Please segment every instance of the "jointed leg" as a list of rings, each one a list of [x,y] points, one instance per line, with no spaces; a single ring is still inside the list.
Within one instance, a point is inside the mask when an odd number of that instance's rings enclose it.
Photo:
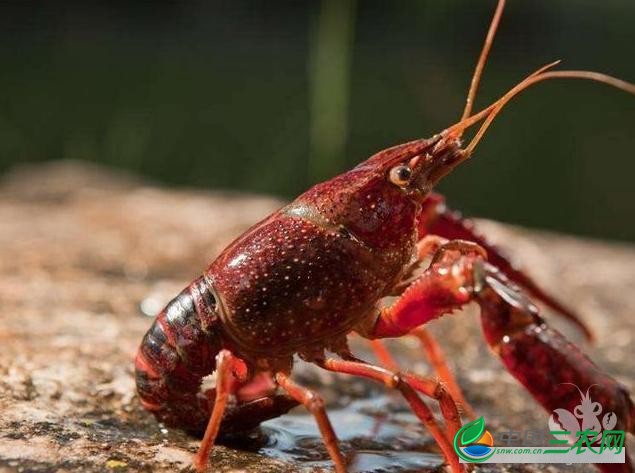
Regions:
[[[339,448],[337,437],[325,410],[324,403],[320,396],[315,392],[293,382],[286,373],[278,372],[275,377],[278,383],[289,395],[302,404],[314,415],[322,436],[325,445],[338,473],[346,473],[346,462]]]
[[[234,364],[235,358],[228,350],[222,350],[217,356],[215,403],[202,441],[197,454],[194,460],[194,465],[197,471],[201,472],[205,471],[211,450],[214,444],[227,404],[228,397],[231,392],[233,381],[232,369]]]
[[[417,391],[438,402],[443,418],[447,426],[448,439],[452,440],[457,432],[462,426],[457,404],[448,390],[446,389],[445,384],[438,380],[430,377],[425,377],[411,373],[406,372],[399,374]]]
[[[392,371],[397,371],[409,379],[416,390],[437,401],[444,419],[447,424],[449,436],[453,437],[457,430],[461,428],[461,421],[457,407],[461,401],[466,406],[469,417],[473,416],[471,408],[464,399],[460,389],[457,384],[447,364],[442,369],[438,368],[434,361],[430,361],[435,369],[440,381],[428,377],[424,377],[402,371],[394,357],[390,353],[381,340],[376,339],[370,341],[374,352],[382,366]],[[454,383],[455,390],[460,394],[456,398],[450,388],[450,383]],[[447,380],[444,376],[448,376]],[[428,358],[431,358],[428,353]]]
[[[372,349],[381,366],[388,369],[392,371],[400,371],[399,365],[396,359],[392,355],[382,340],[374,339],[370,341]]]
[[[428,406],[419,398],[412,384],[416,377],[397,373],[359,361],[329,359],[315,362],[323,368],[331,371],[349,374],[368,378],[382,383],[389,388],[399,390],[417,416],[424,424],[440,447],[447,462],[455,473],[463,470],[454,451],[450,441],[436,421]],[[430,386],[423,384],[419,388],[429,390]]]
[[[463,410],[470,419],[476,418],[474,411],[471,406],[464,397],[461,389],[445,358],[443,351],[432,335],[424,327],[420,327],[413,330],[410,334],[418,338],[423,347],[428,359],[437,375],[445,384],[453,399]]]

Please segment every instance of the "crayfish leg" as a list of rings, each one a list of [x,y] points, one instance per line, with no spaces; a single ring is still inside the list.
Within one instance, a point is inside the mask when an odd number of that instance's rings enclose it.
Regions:
[[[418,340],[425,354],[437,377],[446,387],[457,406],[464,413],[471,419],[475,419],[475,413],[473,409],[466,399],[447,361],[443,350],[432,334],[423,327],[420,327],[415,329],[409,334]],[[370,341],[372,350],[382,366],[393,371],[401,371],[398,362],[392,355],[382,340],[376,339]]]
[[[486,237],[479,233],[471,220],[463,218],[459,213],[447,207],[444,196],[433,192],[425,201],[418,229],[420,238],[430,234],[437,235],[452,240],[456,239],[472,241],[476,243],[488,252],[488,261],[499,269],[513,282],[524,288],[530,295],[557,313],[570,321],[578,327],[589,341],[593,341],[594,337],[591,330],[574,311],[559,301],[542,288],[528,275],[517,267],[495,246],[490,243]]]
[[[323,400],[319,394],[292,381],[286,372],[277,372],[275,378],[281,388],[285,390],[290,396],[298,402],[304,405],[309,412],[314,416],[320,431],[326,448],[334,464],[337,473],[346,473],[346,461],[340,450],[338,440],[334,430],[326,412]]]
[[[415,414],[427,428],[439,446],[445,459],[453,473],[459,473],[464,471],[453,449],[451,441],[435,419],[431,410],[418,396],[417,391],[430,391],[430,384],[426,379],[407,374],[397,373],[381,367],[372,365],[357,359],[343,360],[328,358],[323,360],[315,360],[317,365],[329,371],[363,377],[384,384],[387,388],[398,390],[408,403]],[[460,423],[454,402],[448,397],[454,409],[454,421]],[[443,388],[438,383],[433,383],[434,389]]]
[[[234,379],[233,370],[237,360],[229,350],[223,349],[218,353],[216,363],[216,388],[215,393],[214,406],[202,441],[193,463],[195,468],[199,472],[204,472],[208,464],[210,452],[216,440],[227,405],[229,395],[230,395],[235,384]]]
[[[428,360],[432,366],[436,374],[445,384],[448,390],[453,398],[467,416],[472,420],[476,418],[474,410],[465,398],[461,389],[448,363],[443,350],[438,342],[430,332],[422,326],[412,331],[411,335],[418,339]]]

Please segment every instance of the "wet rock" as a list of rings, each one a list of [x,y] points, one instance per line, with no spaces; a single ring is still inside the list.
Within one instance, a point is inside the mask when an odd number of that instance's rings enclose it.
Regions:
[[[0,187],[0,347],[0,471],[185,471],[199,441],[177,431],[163,429],[136,401],[132,373],[132,357],[153,315],[239,233],[281,204],[276,199],[230,193],[167,190],[91,166],[74,163],[58,163],[25,168],[5,176]],[[598,334],[598,344],[589,347],[575,330],[546,313],[547,318],[572,339],[581,343],[592,358],[631,389],[635,389],[635,359],[631,356],[635,331],[635,248],[628,246],[542,233],[481,221],[480,227],[556,294],[573,306]],[[433,441],[396,396],[365,382],[323,373],[298,362],[297,379],[323,392],[346,454],[358,453],[352,466],[355,471],[416,471],[436,469],[441,461]],[[472,308],[429,324],[444,346],[468,398],[493,429],[545,428],[548,417],[503,369],[482,342],[476,311]],[[226,440],[213,453],[214,471],[327,471],[330,464],[311,417],[296,408],[290,415],[268,422],[257,432]],[[430,372],[418,347],[411,339],[389,342],[404,367],[424,374]],[[353,348],[363,357],[372,358],[364,344],[356,341]],[[518,467],[513,471],[541,471],[539,467]],[[592,470],[588,467],[567,467],[567,471]],[[504,471],[501,467],[487,466],[485,471]]]

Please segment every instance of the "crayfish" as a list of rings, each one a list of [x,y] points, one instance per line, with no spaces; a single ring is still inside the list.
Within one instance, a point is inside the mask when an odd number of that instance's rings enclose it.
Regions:
[[[505,2],[499,0],[472,81],[463,115],[458,122],[428,139],[419,139],[383,150],[349,171],[317,185],[260,222],[230,244],[205,271],[162,310],[143,339],[136,358],[136,383],[141,404],[163,423],[205,436],[193,464],[202,472],[218,435],[248,430],[301,404],[314,416],[336,471],[345,472],[347,465],[320,394],[292,380],[293,355],[326,370],[367,378],[399,392],[433,437],[452,472],[463,471],[451,442],[462,423],[457,404],[470,411],[434,339],[422,326],[471,302],[479,304],[484,338],[508,369],[548,411],[574,408],[578,400],[571,391],[560,393],[553,386],[568,382],[584,388],[595,383],[594,398],[618,417],[617,428],[635,434],[635,409],[626,389],[596,366],[582,351],[544,323],[530,297],[547,305],[580,326],[590,339],[591,333],[571,310],[541,289],[530,277],[518,270],[466,222],[445,206],[443,197],[432,191],[437,183],[470,156],[496,116],[514,96],[538,82],[559,78],[591,79],[635,94],[635,86],[607,75],[588,71],[552,70],[556,63],[541,67],[484,110],[472,115],[474,98]],[[392,366],[381,338],[418,336],[442,379],[400,372]],[[384,366],[371,364],[354,356],[346,342],[353,332],[371,341]],[[466,147],[461,146],[463,132],[479,122],[481,126]],[[421,396],[437,402],[444,422],[440,423]],[[215,373],[215,388],[202,390],[202,379]],[[381,303],[388,296],[398,297],[390,304]],[[620,466],[630,471],[630,461]]]

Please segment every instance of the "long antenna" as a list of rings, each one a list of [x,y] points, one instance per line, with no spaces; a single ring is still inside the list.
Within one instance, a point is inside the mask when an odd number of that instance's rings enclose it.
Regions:
[[[501,18],[505,5],[505,0],[499,0],[493,17],[490,24],[488,32],[472,77],[470,87],[461,119],[462,120],[470,116],[471,111],[472,112],[474,100],[477,92],[482,74]]]
[[[442,135],[453,135],[452,138],[459,138],[464,131],[485,118],[495,109],[502,97],[501,98],[484,109],[473,115],[465,118],[441,132]],[[523,79],[520,83],[522,83],[529,79],[542,73],[554,67],[561,62],[561,60],[557,60],[538,69]]]
[[[576,70],[552,71],[548,70],[560,62],[556,61],[542,67],[528,76],[491,105],[471,116],[464,119],[441,132],[442,142],[459,138],[465,130],[485,119],[477,132],[468,145],[462,152],[461,158],[456,160],[443,171],[443,175],[447,175],[457,166],[469,158],[491,124],[496,117],[509,101],[517,95],[533,85],[539,82],[555,79],[584,79],[602,83],[635,95],[635,84],[630,83],[608,75],[592,71]]]
[[[592,71],[576,70],[566,70],[562,71],[549,71],[530,76],[513,88],[494,104],[494,108],[489,114],[472,140],[465,149],[466,158],[472,153],[493,121],[508,102],[514,97],[534,84],[542,81],[554,79],[581,79],[590,80],[606,84],[624,91],[631,94],[635,95],[635,84],[630,83],[608,75]]]

